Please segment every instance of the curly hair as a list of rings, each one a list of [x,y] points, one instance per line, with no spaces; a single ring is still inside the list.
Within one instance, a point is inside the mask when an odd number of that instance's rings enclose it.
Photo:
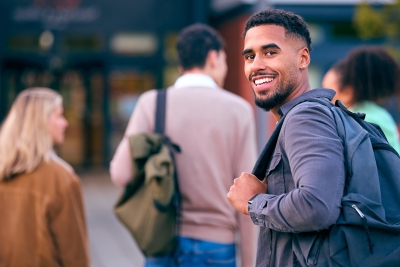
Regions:
[[[353,49],[346,58],[346,63],[342,72],[342,87],[349,86],[353,88],[354,92],[353,101],[356,103],[362,101],[378,101],[390,96],[400,93],[400,66],[393,56],[389,54],[387,50],[382,47],[376,46],[364,46]]]
[[[311,39],[307,24],[302,17],[291,12],[286,11],[279,9],[267,9],[254,14],[245,22],[244,30],[242,36],[245,37],[248,30],[254,27],[264,25],[274,25],[281,26],[285,28],[285,33],[287,36],[291,36],[299,38],[303,40],[306,44],[309,51],[312,51]]]
[[[178,37],[176,48],[177,48],[179,64],[184,70],[189,70],[195,67],[203,68],[209,51],[214,50],[218,52],[224,49],[224,43],[221,37],[214,29],[209,26],[200,23],[196,23],[183,29]]]

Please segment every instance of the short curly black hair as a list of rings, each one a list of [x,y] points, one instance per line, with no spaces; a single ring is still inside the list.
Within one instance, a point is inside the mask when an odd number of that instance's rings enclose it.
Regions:
[[[285,28],[285,34],[295,36],[302,39],[306,44],[309,51],[312,51],[311,39],[307,24],[302,17],[291,12],[278,9],[267,9],[254,14],[245,22],[244,30],[242,36],[245,37],[248,30],[254,27],[264,25],[274,25],[281,26]]]
[[[214,50],[218,52],[224,49],[224,42],[221,36],[214,29],[207,25],[199,23],[197,23],[184,28],[181,32],[178,37],[176,46],[178,54],[179,65],[185,70],[190,70],[196,67],[203,68],[209,51]]]
[[[344,68],[342,71],[342,87],[347,86],[351,86],[354,91],[353,101],[356,103],[362,101],[378,101],[393,95],[399,94],[400,90],[400,65],[396,60],[385,48],[378,46],[360,46],[362,47],[357,47],[350,51],[346,58],[346,63]]]

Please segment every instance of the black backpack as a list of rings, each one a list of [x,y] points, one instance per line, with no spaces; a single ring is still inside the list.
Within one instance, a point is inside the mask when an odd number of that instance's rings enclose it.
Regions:
[[[328,261],[329,266],[366,266],[370,267],[377,266],[400,266],[400,156],[388,143],[384,134],[378,125],[364,121],[365,114],[350,112],[339,100],[334,104],[326,100],[312,98],[304,101],[319,103],[330,108],[335,120],[338,134],[343,141],[344,149],[344,155],[347,173],[341,211],[338,220],[328,229],[319,232],[313,242],[308,243],[307,239],[297,238],[298,243],[295,251],[302,251],[303,257],[302,262],[308,266],[318,266],[318,258],[324,242],[329,242]],[[261,181],[264,177],[268,162],[274,150],[285,117],[282,117],[258,160],[253,172]],[[299,234],[294,234],[296,238]]]

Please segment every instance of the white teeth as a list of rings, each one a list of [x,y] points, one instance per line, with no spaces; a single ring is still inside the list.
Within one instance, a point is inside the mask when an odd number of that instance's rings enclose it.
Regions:
[[[260,85],[264,83],[268,83],[272,81],[274,78],[261,78],[263,79],[258,79],[253,82],[257,85]]]

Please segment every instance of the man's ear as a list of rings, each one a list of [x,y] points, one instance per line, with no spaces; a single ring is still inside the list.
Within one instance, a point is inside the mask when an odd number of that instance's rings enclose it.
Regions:
[[[218,52],[214,50],[210,50],[207,55],[206,61],[205,63],[205,67],[208,67],[215,68],[217,64]]]
[[[308,48],[306,47],[304,47],[299,50],[299,64],[298,68],[303,70],[307,68],[309,68],[308,67],[310,63],[310,52]]]

